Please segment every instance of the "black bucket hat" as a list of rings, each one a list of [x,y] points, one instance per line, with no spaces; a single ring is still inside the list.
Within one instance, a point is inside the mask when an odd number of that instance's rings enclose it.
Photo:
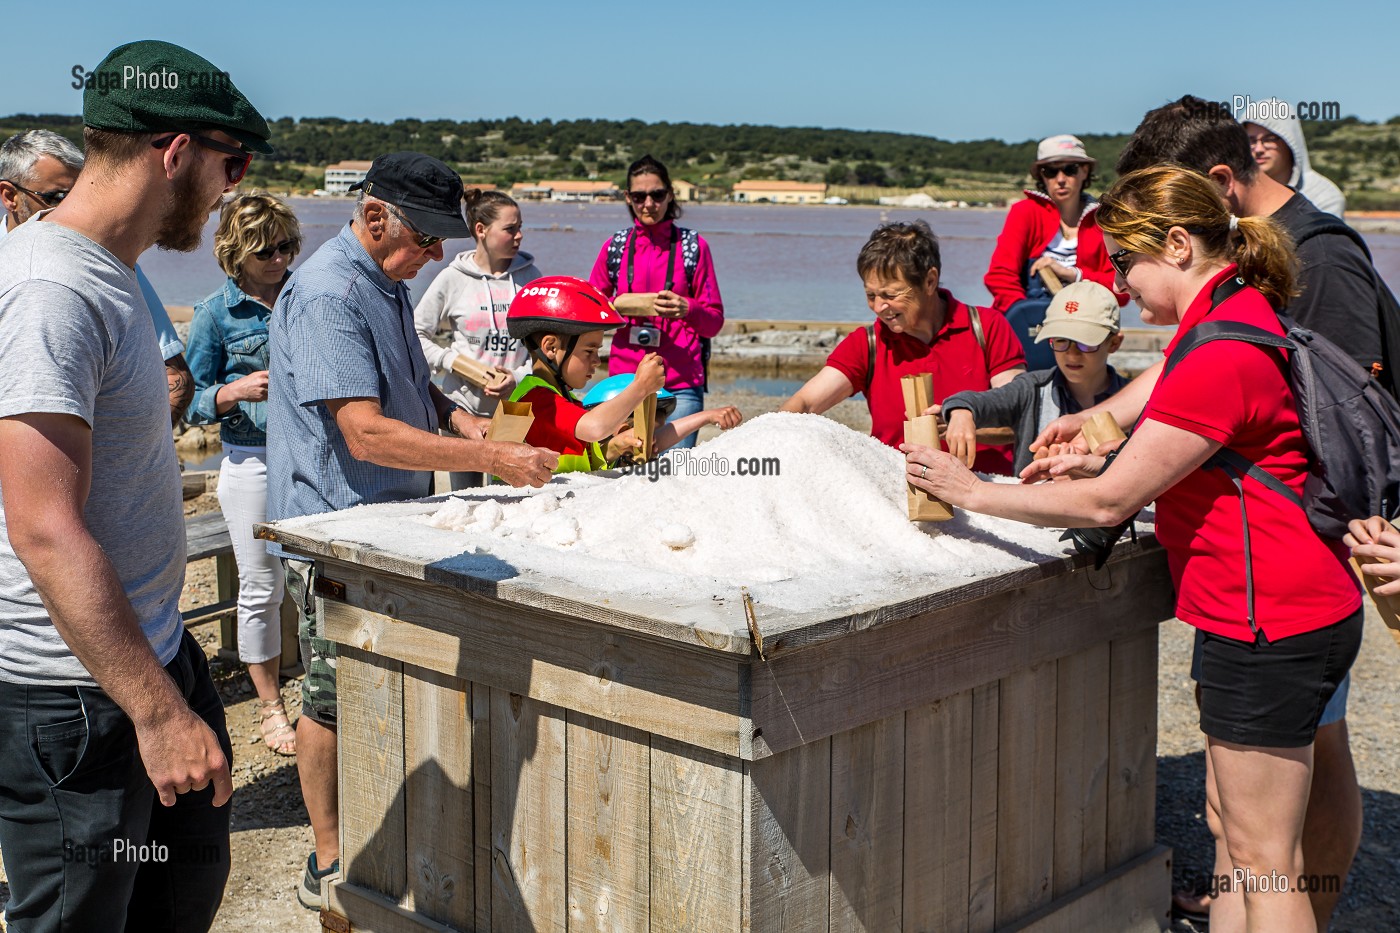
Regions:
[[[459,176],[440,160],[416,152],[396,152],[376,158],[364,180],[351,186],[350,191],[364,190],[366,194],[397,206],[415,229],[426,235],[444,238],[465,238],[471,236],[471,230],[462,213],[463,184]]]

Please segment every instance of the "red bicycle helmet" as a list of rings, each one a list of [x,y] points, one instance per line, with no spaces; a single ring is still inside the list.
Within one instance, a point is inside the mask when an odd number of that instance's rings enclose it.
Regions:
[[[507,317],[508,331],[511,337],[522,339],[538,334],[550,333],[576,336],[590,331],[616,329],[626,323],[603,294],[589,283],[569,276],[550,276],[536,279],[517,293],[510,306]]]

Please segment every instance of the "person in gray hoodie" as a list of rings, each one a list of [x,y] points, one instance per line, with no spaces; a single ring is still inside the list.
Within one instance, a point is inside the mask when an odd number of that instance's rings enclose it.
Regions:
[[[1034,455],[1028,444],[1052,421],[1063,414],[1080,411],[1102,402],[1127,383],[1106,360],[1122,343],[1119,308],[1115,294],[1098,283],[1085,280],[1066,285],[1052,300],[1036,336],[1036,343],[1049,342],[1057,366],[1025,372],[1003,386],[982,391],[966,391],[953,394],[944,400],[940,413],[948,423],[946,441],[949,451],[971,465],[978,427],[1012,427],[1016,435],[1013,476],[1030,464]]]
[[[500,400],[509,396],[519,379],[530,373],[531,361],[523,343],[509,336],[505,317],[518,290],[542,275],[531,254],[520,250],[523,234],[520,208],[512,198],[500,191],[469,189],[464,196],[467,219],[476,242],[475,250],[461,252],[432,282],[414,311],[415,325],[426,359],[435,372],[444,372],[443,391],[452,400],[474,415],[492,417]],[[479,390],[453,370],[453,363],[462,356],[503,372],[508,376],[502,384]],[[472,473],[451,473],[450,480],[453,491],[485,484],[483,475]],[[440,347],[433,338],[441,328],[451,330],[450,346]]]
[[[1276,181],[1295,190],[1320,210],[1342,218],[1345,210],[1345,197],[1336,184],[1312,167],[1300,120],[1286,102],[1267,100],[1259,105],[1258,112],[1243,122],[1250,141],[1252,155],[1262,171]],[[1272,114],[1286,112],[1288,117],[1277,117]]]

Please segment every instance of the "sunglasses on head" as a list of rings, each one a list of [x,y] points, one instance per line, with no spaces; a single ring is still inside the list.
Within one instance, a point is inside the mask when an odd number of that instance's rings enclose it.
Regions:
[[[644,203],[649,198],[655,203],[660,204],[668,197],[669,193],[668,189],[661,188],[648,191],[640,191],[634,190],[628,192],[628,197],[633,204],[640,205]]]
[[[385,206],[417,237],[416,244],[420,249],[428,249],[443,241],[445,237],[427,235],[418,230],[394,205],[385,202]]]
[[[1065,338],[1048,338],[1048,342],[1052,350],[1056,352],[1067,352],[1071,345],[1075,346],[1083,353],[1087,354],[1097,352],[1103,344],[1095,344],[1091,345]]]
[[[61,203],[68,193],[69,189],[58,189],[47,192],[38,192],[25,187],[7,179],[0,179],[8,183],[17,190],[40,202],[44,207],[49,208]]]
[[[161,149],[167,147],[180,135],[189,135],[191,139],[204,148],[230,156],[225,160],[225,170],[228,184],[237,185],[245,175],[254,155],[239,147],[223,143],[211,138],[191,133],[176,133],[152,141],[153,148]]]
[[[279,253],[290,256],[296,251],[297,245],[293,240],[287,239],[259,250],[251,252],[253,256],[262,261],[267,261],[271,259],[275,253]]]
[[[1077,177],[1082,167],[1082,163],[1073,163],[1055,164],[1050,164],[1039,166],[1039,172],[1042,177],[1047,180],[1052,179],[1057,175],[1062,173],[1069,178],[1073,178]]]

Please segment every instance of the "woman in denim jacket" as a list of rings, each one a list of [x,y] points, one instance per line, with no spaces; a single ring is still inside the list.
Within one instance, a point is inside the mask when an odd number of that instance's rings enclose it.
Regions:
[[[280,564],[253,535],[253,524],[266,520],[266,402],[268,390],[268,319],[302,241],[296,216],[281,200],[266,194],[253,193],[236,196],[223,207],[215,242],[215,257],[229,277],[222,288],[195,306],[187,344],[187,357],[197,390],[186,417],[193,424],[219,424],[224,453],[217,493],[229,530],[239,572],[237,639],[240,660],[247,664],[259,701],[263,740],[278,755],[295,753],[295,735],[280,697],[278,676],[281,648],[280,606],[284,592]]]

